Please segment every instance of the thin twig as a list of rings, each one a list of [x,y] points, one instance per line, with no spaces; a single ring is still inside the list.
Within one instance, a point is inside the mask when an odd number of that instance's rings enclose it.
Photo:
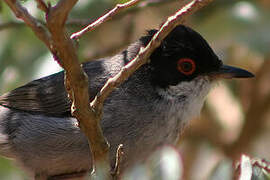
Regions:
[[[111,173],[113,178],[113,179],[117,180],[120,174],[120,170],[121,168],[120,166],[122,162],[124,153],[123,148],[123,144],[120,144],[117,149],[116,156],[115,164],[114,169]]]
[[[49,10],[49,8],[43,0],[35,0],[37,3],[37,7],[41,10],[43,11],[47,14]]]
[[[121,13],[116,14],[112,20],[112,21],[117,20],[127,15],[128,14],[133,14],[137,12],[142,10],[147,7],[151,7],[164,5],[165,3],[169,3],[177,1],[178,0],[158,0],[156,1],[147,1],[144,3],[142,3],[137,6],[133,8],[130,8],[125,11]],[[66,22],[66,26],[76,26],[81,27],[86,26],[94,22],[96,20],[90,19],[68,19]],[[7,23],[0,24],[0,31],[9,28],[20,27],[24,27],[25,25],[25,23],[19,22],[5,22]],[[46,24],[44,22],[37,19],[36,19],[38,22],[44,25]],[[48,8],[49,10],[50,5],[49,3],[46,8]],[[35,1],[39,1],[41,0],[37,0]],[[39,5],[38,8],[40,8]],[[43,12],[45,10],[44,8]]]
[[[101,49],[94,52],[90,54],[85,58],[84,57],[84,61],[90,61],[96,59],[98,59],[104,57],[110,56],[116,53],[121,49],[125,48],[127,45],[131,43],[131,41],[134,29],[135,24],[134,21],[134,16],[132,15],[131,14],[128,18],[127,23],[129,24],[125,25],[123,32],[123,39],[119,44],[115,44],[113,47],[105,48],[101,48]]]
[[[59,28],[63,29],[64,26],[68,16],[71,10],[77,2],[79,0],[70,0],[68,1],[64,0],[60,0],[55,6],[50,8],[50,11],[47,17],[47,22],[54,26],[56,27],[54,28]]]
[[[85,28],[78,32],[72,34],[70,38],[73,39],[78,39],[84,34],[92,30],[103,23],[107,21],[113,16],[120,12],[120,11],[135,5],[139,3],[141,1],[139,0],[132,0],[128,2],[123,4],[117,4],[114,8],[104,15],[102,16],[98,19],[89,25]]]
[[[135,13],[141,10],[147,8],[145,7],[150,7],[161,6],[165,4],[178,1],[179,3],[179,0],[161,0],[150,1],[148,0],[149,1],[144,1],[139,4],[135,7],[129,9],[121,13],[116,15],[115,18],[116,19],[120,18],[126,15],[126,14],[130,14]],[[182,0],[180,0],[180,1],[184,1]]]

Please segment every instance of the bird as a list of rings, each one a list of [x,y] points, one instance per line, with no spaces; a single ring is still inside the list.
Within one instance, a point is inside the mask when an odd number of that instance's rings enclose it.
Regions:
[[[132,74],[129,78],[111,93],[104,103],[103,116],[100,123],[104,134],[110,144],[110,162],[114,163],[116,150],[119,144],[123,144],[124,150],[123,161],[120,166],[127,169],[137,163],[145,161],[155,149],[167,144],[175,145],[188,122],[199,114],[208,93],[218,79],[247,78],[255,77],[252,73],[243,69],[223,64],[205,39],[196,31],[186,25],[177,25],[166,37],[150,56],[149,61]],[[43,177],[47,179],[84,176],[91,168],[91,156],[86,136],[81,132],[77,121],[71,114],[71,104],[64,86],[64,72],[60,72],[33,81],[0,96],[0,155],[12,159],[22,167],[33,178]],[[136,41],[132,43],[124,50],[113,56],[82,63],[82,67],[89,77],[89,93],[91,102],[107,80],[115,75],[138,54],[141,48],[146,46],[157,31],[156,28],[148,31]]]

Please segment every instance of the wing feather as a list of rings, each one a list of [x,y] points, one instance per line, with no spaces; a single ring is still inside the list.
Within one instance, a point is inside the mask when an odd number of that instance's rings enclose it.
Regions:
[[[64,84],[64,72],[60,72],[55,74],[39,79],[33,81],[25,85],[0,96],[0,105],[19,110],[26,111],[32,113],[40,113],[51,116],[70,116],[70,109],[71,103],[67,95]],[[89,98],[93,98],[104,84],[108,77],[108,74],[106,74],[106,69],[103,68],[102,61],[93,61],[82,64],[85,71],[86,71],[89,77],[90,85],[89,90],[91,97]]]

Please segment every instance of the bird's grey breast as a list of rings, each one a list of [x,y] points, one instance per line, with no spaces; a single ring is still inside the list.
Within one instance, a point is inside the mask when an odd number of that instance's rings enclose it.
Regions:
[[[188,82],[182,82],[175,86],[170,86],[166,89],[162,88],[151,89],[150,87],[141,87],[125,88],[125,85],[115,91],[105,104],[103,124],[104,129],[107,136],[114,147],[118,143],[123,143],[126,151],[125,152],[131,162],[133,157],[137,160],[147,157],[158,147],[167,144],[174,144],[176,141],[184,126],[189,119],[199,114],[205,97],[210,89],[210,81],[205,77],[198,77],[193,80]],[[133,95],[127,95],[129,90]],[[124,97],[130,97],[127,99]],[[108,123],[113,121],[113,123]]]
[[[166,125],[162,130],[167,134],[167,139],[167,143],[175,143],[177,140],[179,135],[189,120],[199,115],[204,102],[205,98],[209,91],[211,86],[211,82],[208,78],[203,76],[199,76],[191,81],[182,82],[174,86],[170,86],[165,89],[158,89],[159,94],[163,97],[163,101],[159,105],[162,111]]]

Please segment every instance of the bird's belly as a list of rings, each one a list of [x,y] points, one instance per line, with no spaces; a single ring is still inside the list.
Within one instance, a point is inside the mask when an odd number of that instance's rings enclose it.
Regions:
[[[13,110],[10,113],[8,108],[1,107],[1,112],[0,117],[6,119],[0,119],[0,123],[8,123],[5,125],[6,129],[1,131],[2,135],[6,136],[6,142],[9,146],[10,149],[5,150],[12,156],[26,169],[31,172],[38,173],[44,173],[49,175],[53,175],[76,172],[87,170],[91,168],[90,164],[91,160],[90,154],[86,137],[81,132],[77,125],[76,119],[72,118],[64,118],[50,117]],[[110,156],[112,165],[114,163],[115,151],[119,144],[124,144],[124,156],[123,169],[133,166],[136,162],[141,162],[146,159],[161,145],[174,143],[178,135],[178,128],[171,128],[177,126],[177,120],[168,122],[153,119],[151,122],[147,122],[142,128],[132,131],[132,125],[129,121],[127,124],[120,124],[116,127],[105,128],[105,135],[111,144]],[[126,133],[124,129],[127,129]]]

